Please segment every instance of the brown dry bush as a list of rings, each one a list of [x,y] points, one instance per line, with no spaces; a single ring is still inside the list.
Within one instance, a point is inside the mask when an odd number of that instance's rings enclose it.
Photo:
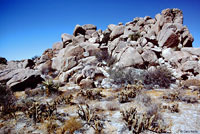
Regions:
[[[176,81],[173,78],[173,76],[170,70],[167,69],[167,67],[161,66],[156,69],[157,70],[151,71],[147,71],[144,75],[144,84],[147,85],[152,88],[156,85],[157,85],[162,88],[169,88],[171,83],[173,83]]]
[[[17,99],[16,98],[11,90],[4,85],[1,85],[0,83],[0,105],[1,111],[0,109],[1,115],[10,115],[15,116],[15,113],[17,109],[16,110],[16,106],[15,103]]]
[[[58,128],[56,132],[58,133],[56,134],[67,134],[65,133],[70,134],[74,134],[74,132],[82,128],[83,127],[83,123],[82,125],[81,121],[78,120],[77,117],[71,117],[70,119],[66,121],[64,125],[60,128]]]

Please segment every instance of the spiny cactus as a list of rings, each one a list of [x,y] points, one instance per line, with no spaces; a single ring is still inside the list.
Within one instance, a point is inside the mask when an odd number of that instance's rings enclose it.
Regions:
[[[68,95],[64,96],[66,95],[61,95],[56,98],[54,102],[58,105],[60,105],[67,104],[65,105],[70,104],[71,105],[75,103],[72,102],[73,98],[73,95],[69,94],[71,95]]]
[[[137,112],[136,108],[130,108],[129,110],[125,111],[121,111],[121,112],[123,119],[124,120],[126,125],[127,125],[128,129],[134,133],[138,134],[144,131],[145,130],[154,131],[152,132],[161,133],[165,133],[166,131],[166,126],[164,125],[163,124],[161,120],[157,120],[157,115],[155,114],[149,117],[146,113],[142,114],[138,113]]]
[[[51,118],[53,115],[54,111],[57,111],[57,106],[55,102],[49,103],[48,102],[45,104],[41,104],[37,102],[34,102],[30,108],[28,109],[26,113],[29,118],[33,118],[34,123],[37,124],[35,123],[40,122],[47,119],[47,118]]]
[[[93,129],[95,130],[95,134],[101,134],[104,127],[104,124],[99,120],[94,120],[94,125],[92,125]]]
[[[142,91],[143,87],[143,85],[139,83],[138,84],[130,85],[128,84],[125,88],[125,89],[120,92],[118,98],[119,98],[119,102],[122,103],[128,102],[133,98],[135,98],[137,94],[138,94]]]
[[[93,120],[94,116],[94,114],[91,110],[88,104],[87,103],[85,108],[82,106],[78,105],[78,111],[77,112],[79,116],[82,120],[86,121],[87,124],[91,123],[89,122]]]
[[[173,113],[178,113],[179,111],[179,104],[177,103],[170,105],[161,105],[161,109],[166,109]]]
[[[88,90],[80,90],[80,92],[76,95],[80,95],[89,99],[94,100],[98,99],[98,100],[102,98],[103,97],[104,97],[101,93],[101,91],[97,89],[92,89],[94,90],[90,89],[86,89]]]
[[[91,110],[88,104],[86,104],[85,107],[78,105],[78,109],[77,113],[82,120],[86,121],[86,123],[84,125],[86,124],[93,128],[94,128],[95,132],[96,133],[98,134],[102,131],[104,123],[103,125],[103,123],[100,119],[100,117]]]

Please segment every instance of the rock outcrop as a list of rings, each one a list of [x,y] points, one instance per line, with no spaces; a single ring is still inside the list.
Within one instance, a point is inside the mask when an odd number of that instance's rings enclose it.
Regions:
[[[124,25],[120,23],[116,25],[111,23],[105,31],[97,30],[97,26],[90,24],[82,25],[76,25],[72,35],[65,33],[61,35],[61,42],[54,43],[52,49],[47,49],[40,57],[33,60],[13,61],[7,62],[5,58],[0,58],[0,64],[5,64],[6,67],[0,73],[0,82],[5,82],[8,86],[14,90],[22,90],[29,86],[29,85],[34,86],[41,82],[44,78],[57,78],[62,83],[70,82],[78,84],[83,87],[88,87],[100,86],[103,80],[103,85],[106,85],[105,81],[113,81],[108,79],[109,75],[106,71],[113,67],[123,68],[132,67],[142,69],[151,70],[164,65],[172,71],[176,78],[182,78],[182,76],[187,74],[188,78],[194,78],[200,74],[199,67],[200,49],[192,47],[193,38],[186,26],[183,26],[183,15],[181,10],[177,9],[165,9],[159,14],[157,14],[154,19],[148,16],[141,18],[134,18],[132,21],[128,22]]]

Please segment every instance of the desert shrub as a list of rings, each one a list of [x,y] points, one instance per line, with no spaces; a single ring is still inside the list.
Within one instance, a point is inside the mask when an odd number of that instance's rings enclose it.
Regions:
[[[190,86],[196,86],[200,87],[200,80],[196,79],[188,79],[190,80],[186,80],[182,82],[182,87],[184,88],[188,88]]]
[[[179,107],[178,103],[174,103],[176,104],[166,105],[161,105],[162,110],[163,109],[166,109],[170,111],[172,113],[178,113],[179,111]]]
[[[134,33],[129,35],[128,37],[133,41],[137,41],[141,36],[142,35],[138,32],[136,32]]]
[[[168,132],[166,130],[167,126],[165,125],[163,120],[159,117],[159,119],[157,114],[149,115],[146,113],[138,113],[137,109],[135,108],[130,108],[130,109],[122,111],[121,112],[123,119],[126,125],[130,131],[137,134],[142,132],[146,130],[152,131],[158,133],[164,133]]]
[[[123,90],[119,93],[118,98],[120,103],[125,103],[130,101],[134,98],[139,94],[140,94],[143,88],[143,85],[140,83],[136,83],[138,84],[131,85],[127,85],[124,90]]]
[[[103,94],[102,96],[101,90],[97,89],[92,89],[94,90],[88,89],[86,90],[80,90],[80,91],[77,95],[77,96],[81,96],[87,98],[87,99],[96,100],[96,99],[99,100],[103,97],[105,96]]]
[[[85,107],[78,105],[78,109],[77,113],[82,120],[86,121],[87,124],[90,124],[94,119],[94,111],[91,111],[93,110],[89,107],[90,106],[86,104]]]
[[[112,68],[108,70],[109,75],[110,73],[110,78],[113,79],[115,84],[126,85],[131,84],[135,84],[139,81],[143,81],[144,77],[143,79],[143,75],[144,71],[140,69],[131,68],[121,69],[123,68],[114,69]]]
[[[50,119],[48,120],[42,124],[44,126],[43,130],[44,129],[47,134],[51,134],[55,133],[55,131],[58,126],[58,123],[57,125],[56,120]]]
[[[173,101],[171,102],[176,101],[182,101],[188,103],[197,103],[198,101],[198,97],[189,95],[186,94],[184,90],[178,89],[180,90],[175,90],[169,91],[164,93],[162,97],[163,99]]]
[[[27,88],[26,90],[25,88],[25,93],[27,96],[28,97],[32,97],[40,95],[40,96],[44,95],[45,92],[43,92],[45,91],[40,88],[33,89],[29,88]]]
[[[67,95],[61,94],[63,95],[59,95],[59,96],[55,98],[54,103],[56,103],[56,105],[67,105],[68,104],[72,105],[75,103],[72,102],[73,98],[73,95],[71,94]]]
[[[99,62],[106,61],[110,60],[109,59],[109,55],[107,50],[98,50],[100,51],[96,51],[96,53],[94,53],[95,56]]]
[[[46,93],[48,96],[54,93],[59,93],[59,89],[58,91],[59,86],[60,85],[56,84],[51,80],[45,80],[47,81],[43,81],[42,83],[45,88]]]
[[[14,115],[15,117],[15,111],[17,110],[15,104],[16,100],[17,100],[12,91],[4,85],[0,85],[0,101],[1,113],[2,115],[6,115],[10,114],[8,115]]]
[[[157,85],[162,88],[169,88],[171,83],[173,83],[176,81],[173,78],[173,76],[171,72],[166,67],[160,66],[162,67],[158,67],[156,70],[152,71],[147,71],[144,75],[144,84],[147,85],[151,85],[152,89],[155,85]]]
[[[74,134],[74,132],[80,129],[80,127],[81,129],[83,125],[78,119],[77,121],[77,117],[71,117],[70,119],[65,122],[65,123],[61,128],[57,129],[57,134],[67,134],[65,133],[70,134]]]
[[[181,96],[183,96],[183,90],[181,93],[181,90],[174,90],[166,92],[165,92],[162,97],[163,99],[172,101],[173,103],[173,101],[177,101],[181,99]]]

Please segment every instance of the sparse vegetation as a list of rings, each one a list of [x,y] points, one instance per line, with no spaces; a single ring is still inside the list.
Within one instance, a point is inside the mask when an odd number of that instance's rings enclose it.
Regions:
[[[172,102],[176,100],[176,101],[179,100],[180,100],[180,99],[183,94],[184,93],[179,90],[172,90],[174,91],[166,92],[165,93],[162,98],[168,100],[172,101]]]
[[[52,94],[59,93],[59,89],[58,91],[59,86],[60,85],[56,84],[51,80],[45,80],[47,81],[43,81],[43,83],[42,83],[45,88],[45,89],[47,96],[48,96]]]
[[[101,94],[101,90],[97,89],[92,89],[94,90],[88,89],[86,90],[80,90],[80,92],[76,95],[80,96],[79,95],[88,99],[93,100],[99,99],[98,100],[102,98],[104,96]]]
[[[142,91],[143,87],[144,86],[140,83],[132,85],[127,85],[124,90],[122,90],[119,94],[118,98],[120,103],[125,103],[131,101],[131,99],[135,98],[136,96],[137,95]]]
[[[151,97],[142,92],[136,96],[135,100],[139,103],[141,103],[145,106],[150,106],[152,102],[152,101]]]
[[[198,101],[198,97],[189,95],[186,94],[184,90],[178,89],[180,90],[175,90],[168,92],[165,93],[162,97],[163,99],[173,101],[171,102],[178,101],[183,101],[187,103],[197,103]]]
[[[92,120],[93,122],[94,118],[95,117],[93,112],[90,108],[88,104],[87,105],[86,103],[85,108],[82,106],[78,105],[78,109],[77,113],[82,120],[86,121],[86,124],[90,124]]]
[[[143,77],[144,73],[143,75],[144,71],[142,70],[133,68],[129,68],[125,70],[121,68],[115,69],[112,68],[108,70],[109,75],[110,73],[110,78],[113,79],[115,84],[123,85],[127,85],[130,84],[130,85],[138,83],[140,81],[142,81],[142,83],[144,78]]]
[[[1,85],[0,83],[0,111],[2,116],[7,115],[11,115],[12,117],[14,116],[15,118],[15,113],[17,110],[17,108],[15,104],[16,100],[17,100],[15,96],[14,96],[12,91],[4,85]]]
[[[173,103],[175,104],[167,105],[166,104],[161,106],[161,109],[169,110],[171,113],[178,113],[179,111],[179,104],[177,103]]]
[[[144,76],[144,84],[147,85],[151,85],[149,86],[153,88],[156,84],[157,85],[162,88],[169,88],[171,83],[174,83],[174,81],[172,73],[165,67],[161,66],[162,67],[158,67],[156,70],[152,71],[147,71]]]
[[[83,127],[83,125],[80,120],[79,121],[77,117],[69,117],[71,118],[67,120],[64,125],[60,128],[58,128],[56,132],[58,133],[56,134],[75,134],[73,133]]]
[[[129,35],[128,37],[133,41],[137,41],[141,36],[142,35],[138,32],[136,32],[134,33]]]
[[[150,116],[146,113],[138,113],[136,108],[130,108],[129,110],[121,111],[122,117],[123,115],[123,120],[124,120],[126,125],[130,131],[137,134],[143,132],[145,130],[154,131],[152,132],[160,133],[164,133],[168,132],[166,130],[167,126],[164,124],[163,120],[159,119],[157,114]]]
[[[100,117],[96,114],[94,112],[87,103],[84,107],[79,105],[78,104],[78,109],[77,113],[82,120],[85,121],[84,125],[86,125],[86,124],[93,128],[94,128],[96,134],[100,134],[101,130],[102,132],[103,127],[103,123],[100,119]]]
[[[32,118],[35,124],[38,122],[40,122],[52,117],[53,117],[54,113],[54,111],[57,111],[57,106],[55,102],[49,104],[48,102],[45,104],[41,104],[37,102],[34,102],[31,107],[30,107],[26,113],[29,118]]]

